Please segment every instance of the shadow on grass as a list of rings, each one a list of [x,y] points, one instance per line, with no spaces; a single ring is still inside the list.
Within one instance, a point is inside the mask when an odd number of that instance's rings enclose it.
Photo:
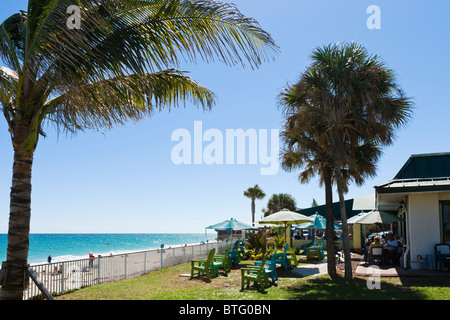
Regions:
[[[401,282],[404,287],[450,287],[450,277],[431,278],[425,277],[399,277]]]
[[[367,280],[362,278],[354,278],[350,283],[340,277],[333,280],[328,277],[318,277],[309,279],[296,286],[286,288],[287,291],[291,291],[293,295],[293,299],[308,300],[421,300],[426,297],[403,286],[382,282],[380,289],[369,289],[367,285]]]

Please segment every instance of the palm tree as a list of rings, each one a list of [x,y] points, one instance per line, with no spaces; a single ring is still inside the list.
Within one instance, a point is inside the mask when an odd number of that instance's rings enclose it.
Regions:
[[[282,135],[284,146],[281,152],[281,165],[284,170],[290,172],[297,169],[301,169],[298,179],[302,183],[308,183],[312,177],[318,174],[320,177],[320,184],[325,186],[326,214],[326,236],[327,244],[333,243],[334,233],[334,229],[333,225],[334,221],[332,201],[332,175],[331,158],[326,150],[322,148],[306,129],[313,130],[315,128],[311,126],[312,121],[296,121],[297,113],[302,112],[302,104],[299,105],[289,98],[288,92],[292,93],[293,89],[292,87],[283,92],[280,96],[281,103],[285,106],[285,110],[291,108],[291,115],[286,117],[284,128]],[[336,270],[336,264],[334,259],[327,259],[327,270],[330,277],[334,279],[337,275]],[[335,257],[335,251],[333,246],[327,246],[327,257]]]
[[[174,107],[189,101],[208,111],[214,103],[214,94],[178,70],[181,59],[195,62],[200,59],[208,61],[219,60],[230,66],[238,65],[256,67],[275,56],[279,50],[269,34],[263,30],[255,20],[242,15],[234,5],[221,3],[217,1],[159,0],[79,0],[75,2],[80,8],[81,20],[80,29],[71,29],[66,26],[68,6],[73,5],[73,0],[29,0],[27,10],[14,14],[3,22],[0,29],[0,56],[5,65],[0,70],[0,108],[7,122],[14,151],[14,157],[8,237],[7,260],[2,267],[7,270],[7,275],[2,284],[1,296],[5,299],[21,299],[25,281],[25,269],[28,257],[31,197],[31,174],[33,155],[44,127],[53,123],[57,131],[74,133],[88,129],[97,130],[132,121],[137,121],[160,109]]]
[[[325,147],[317,142],[326,134],[313,125],[318,123],[309,111],[310,106],[304,101],[289,99],[289,92],[302,95],[301,91],[295,91],[295,87],[302,86],[300,84],[287,88],[280,96],[281,102],[285,107],[285,111],[291,115],[286,117],[285,125],[282,134],[284,145],[281,155],[283,169],[290,172],[296,169],[301,169],[298,180],[302,183],[308,183],[313,176],[320,175],[320,185],[324,185],[325,189],[326,209],[326,234],[327,246],[327,257],[335,257],[335,251],[334,246],[330,245],[334,242],[334,222],[332,192],[333,176],[332,157],[329,152],[329,147]],[[359,185],[363,184],[364,178],[375,174],[375,164],[380,154],[380,150],[375,145],[364,145],[357,149],[358,167],[349,168],[349,170],[343,172],[346,181],[345,190],[347,189],[349,181],[353,180]],[[327,259],[327,267],[328,273],[332,278],[336,277],[336,265],[334,259]],[[319,108],[317,108],[317,120],[321,117]],[[306,118],[303,116],[307,114]]]
[[[255,199],[263,199],[265,196],[265,194],[260,187],[257,184],[253,186],[255,187],[251,187],[244,191],[244,196],[245,196],[251,199],[252,222],[252,226],[256,225],[255,224]]]
[[[311,56],[312,63],[303,74],[300,82],[304,88],[300,97],[305,100],[305,105],[309,110],[309,114],[318,112],[319,116],[314,117],[326,134],[320,136],[319,143],[330,151],[332,160],[334,177],[338,190],[342,220],[345,261],[345,279],[351,279],[352,275],[348,234],[347,218],[344,200],[344,193],[346,193],[346,174],[354,170],[357,174],[355,178],[364,182],[365,176],[357,176],[368,162],[364,157],[373,155],[375,150],[393,143],[396,129],[406,124],[411,115],[412,104],[409,98],[405,97],[399,88],[392,70],[386,68],[377,56],[371,56],[363,46],[355,43],[347,44],[343,43],[325,46],[314,50]],[[373,165],[378,158],[375,151],[373,158]],[[374,175],[375,166],[371,169]]]
[[[284,193],[281,193],[277,194],[273,194],[269,200],[267,205],[267,209],[263,209],[264,216],[267,216],[271,214],[279,211],[283,209],[287,209],[293,211],[297,210],[296,209],[296,202],[292,195]]]

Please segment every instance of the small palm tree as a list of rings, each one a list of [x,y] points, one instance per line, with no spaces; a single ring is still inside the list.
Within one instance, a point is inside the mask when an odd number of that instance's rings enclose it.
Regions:
[[[296,202],[292,195],[284,193],[280,193],[278,194],[273,194],[269,200],[267,205],[267,209],[263,209],[264,216],[267,216],[271,214],[279,211],[283,209],[287,209],[291,211],[295,211],[297,209],[296,206]]]
[[[257,185],[257,184],[253,186],[255,187],[251,187],[244,191],[244,196],[250,198],[251,200],[252,224],[254,227],[255,223],[255,199],[263,199],[265,196],[265,194],[261,188]]]
[[[208,0],[199,1],[191,0],[29,0],[27,10],[18,12],[5,20],[0,26],[0,58],[6,65],[0,68],[0,110],[6,119],[14,151],[14,157],[8,237],[7,260],[3,267],[8,269],[0,294],[3,299],[21,299],[25,281],[24,277],[28,254],[31,204],[31,172],[34,152],[45,125],[54,125],[57,130],[72,133],[89,129],[98,130],[142,119],[163,108],[175,107],[190,101],[208,111],[214,103],[214,94],[194,81],[179,70],[180,60],[195,61],[202,59],[208,61],[217,59],[231,66],[248,64],[253,68],[274,57],[278,49],[269,34],[261,29],[258,22],[241,14],[234,5]],[[68,8],[75,3],[80,7],[80,29],[68,29]]]

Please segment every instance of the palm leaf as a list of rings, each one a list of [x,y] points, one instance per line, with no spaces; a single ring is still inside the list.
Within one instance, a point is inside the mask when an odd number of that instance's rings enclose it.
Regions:
[[[48,119],[70,132],[87,128],[97,130],[101,128],[110,128],[114,125],[123,123],[129,120],[137,121],[146,116],[151,116],[154,111],[163,108],[177,106],[191,98],[192,103],[200,105],[203,109],[211,109],[214,99],[214,94],[177,70],[166,70],[157,73],[117,77],[83,86],[75,83],[68,86],[61,95],[48,101],[45,106],[49,110],[45,112]]]

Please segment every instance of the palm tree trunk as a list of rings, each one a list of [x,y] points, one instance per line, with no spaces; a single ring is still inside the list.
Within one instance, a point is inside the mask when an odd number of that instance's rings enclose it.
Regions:
[[[348,228],[344,197],[343,186],[344,181],[343,181],[341,169],[342,165],[341,156],[340,152],[343,148],[340,148],[340,141],[336,132],[332,133],[332,147],[334,170],[337,187],[338,191],[342,224],[342,228],[343,248],[344,252],[345,274],[345,280],[352,280],[352,273],[351,258],[348,233]]]
[[[342,177],[339,176],[336,178],[339,197],[341,215],[342,223],[342,229],[343,247],[344,251],[345,269],[345,280],[352,280],[352,271],[351,258],[349,240],[349,235],[348,228],[346,211],[344,198],[342,184]]]
[[[323,171],[325,189],[326,207],[326,232],[327,254],[327,269],[328,273],[331,278],[335,278],[337,276],[336,269],[336,265],[334,243],[334,218],[333,213],[332,190],[332,174],[331,169],[325,168]]]
[[[0,299],[7,300],[22,300],[23,296],[24,284],[29,281],[26,271],[29,246],[29,235],[31,212],[31,174],[33,159],[33,153],[19,150],[15,150],[14,155],[14,159],[12,181],[12,186],[10,196],[10,214],[8,236],[7,260],[2,267],[7,267],[7,275],[0,292]]]
[[[255,198],[252,198],[251,204],[252,216],[252,226],[255,226]]]

